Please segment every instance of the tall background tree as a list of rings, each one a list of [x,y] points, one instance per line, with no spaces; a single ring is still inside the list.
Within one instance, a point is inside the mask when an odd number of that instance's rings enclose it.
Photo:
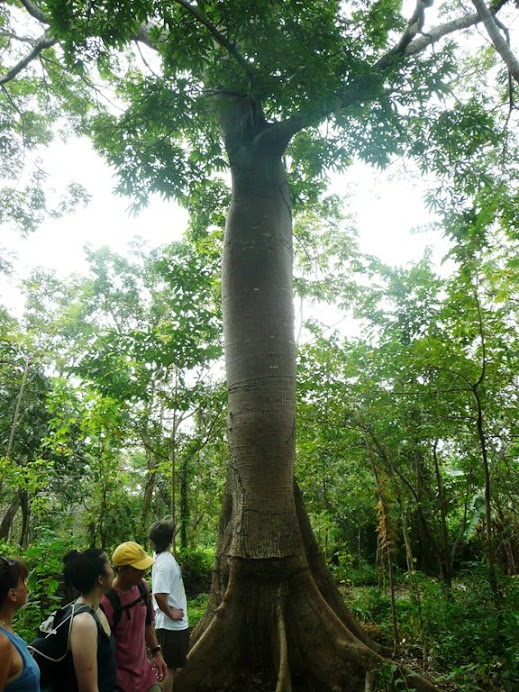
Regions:
[[[355,156],[379,166],[406,152],[419,158],[423,169],[450,174],[457,204],[469,207],[479,190],[478,162],[493,151],[497,162],[507,136],[499,123],[504,96],[499,90],[477,90],[458,76],[463,61],[452,37],[481,22],[481,14],[464,12],[445,2],[439,25],[426,25],[427,1],[419,0],[407,20],[395,0],[336,2],[205,1],[201,2],[79,2],[21,0],[2,5],[2,48],[9,61],[1,79],[7,138],[19,152],[46,142],[62,108],[75,129],[88,133],[119,175],[118,189],[143,206],[152,190],[188,202],[202,199],[207,187],[217,215],[225,198],[218,173],[229,165],[232,191],[224,238],[222,294],[228,398],[229,467],[210,606],[194,637],[192,664],[178,680],[179,690],[227,689],[257,672],[279,692],[305,686],[316,689],[366,689],[383,660],[377,649],[346,610],[319,555],[294,479],[295,438],[295,348],[292,294],[292,210],[317,200],[328,170],[345,168]],[[111,87],[114,105],[102,107],[103,83]],[[416,689],[434,689],[424,679],[412,678]],[[487,57],[477,64],[478,71],[493,61]],[[491,14],[508,4],[502,2],[491,8]],[[24,34],[27,14],[32,21]]]

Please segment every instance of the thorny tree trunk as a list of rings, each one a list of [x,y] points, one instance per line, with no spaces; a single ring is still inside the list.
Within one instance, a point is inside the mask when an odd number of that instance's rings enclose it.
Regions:
[[[294,486],[295,424],[295,351],[292,296],[292,250],[290,196],[281,159],[285,144],[275,140],[275,128],[268,128],[254,104],[243,102],[225,113],[221,123],[232,169],[233,193],[225,234],[223,266],[223,305],[228,394],[228,432],[230,461],[209,607],[193,635],[188,664],[175,680],[175,692],[200,692],[218,690],[247,690],[248,681],[259,676],[266,689],[280,691],[304,690],[364,692],[367,676],[385,661],[378,646],[371,643],[345,607],[317,547],[302,502]],[[426,681],[412,677],[414,686],[423,692],[437,689]]]

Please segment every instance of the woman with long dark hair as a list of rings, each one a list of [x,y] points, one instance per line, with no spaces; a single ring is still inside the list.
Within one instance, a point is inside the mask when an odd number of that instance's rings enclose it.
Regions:
[[[16,611],[26,603],[28,594],[27,586],[28,568],[22,560],[0,556],[0,692],[40,692],[40,672],[25,643],[13,630],[13,621]]]
[[[66,658],[65,669],[60,677],[62,683],[56,690],[60,692],[116,692],[116,671],[114,642],[107,619],[99,605],[104,594],[110,589],[114,574],[109,558],[103,550],[93,548],[83,552],[71,551],[63,558],[64,566],[64,580],[66,585],[75,588],[80,594],[75,604],[89,607],[73,617],[69,644],[71,656]]]

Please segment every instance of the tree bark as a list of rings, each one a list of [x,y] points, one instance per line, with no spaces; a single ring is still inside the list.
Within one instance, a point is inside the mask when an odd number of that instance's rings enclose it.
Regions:
[[[21,511],[22,511],[22,519],[20,535],[20,547],[25,550],[27,548],[29,541],[29,530],[30,508],[29,498],[26,490],[20,490],[19,495]]]
[[[18,492],[12,500],[4,514],[4,515],[0,524],[0,540],[8,541],[13,521],[20,506],[20,502]]]
[[[306,690],[359,692],[366,689],[366,680],[385,661],[378,646],[371,642],[349,613],[321,558],[300,498],[294,487],[296,354],[292,294],[292,243],[290,197],[282,160],[284,143],[276,141],[275,135],[253,103],[238,100],[223,110],[222,128],[232,170],[232,200],[225,231],[222,286],[226,365],[227,369],[229,465],[209,607],[193,635],[188,664],[175,679],[175,692],[247,690],[252,679],[260,679],[266,689],[287,692]],[[425,680],[412,677],[415,688],[427,692],[437,689]]]

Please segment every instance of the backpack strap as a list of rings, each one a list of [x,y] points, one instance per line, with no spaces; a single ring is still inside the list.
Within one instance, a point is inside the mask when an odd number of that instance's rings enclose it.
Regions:
[[[105,594],[111,605],[113,613],[112,618],[112,630],[114,633],[124,611],[128,620],[131,620],[131,615],[130,610],[136,605],[142,601],[146,607],[146,625],[151,624],[151,618],[149,612],[149,607],[150,597],[149,592],[143,580],[138,582],[139,596],[137,598],[123,606],[120,598],[116,590],[112,588]],[[101,608],[104,610],[101,604]]]
[[[108,599],[111,605],[113,613],[112,616],[112,629],[114,632],[120,620],[122,613],[122,604],[119,596],[115,589],[110,588],[105,595]],[[104,610],[102,603],[100,607]]]
[[[90,605],[82,604],[77,605],[73,602],[54,612],[41,624],[36,637],[28,646],[31,653],[36,654],[53,663],[57,663],[64,660],[69,652],[69,643],[73,619],[77,615],[84,612],[88,612],[94,617],[99,631],[102,626],[97,616]]]
[[[146,625],[150,625],[152,621],[149,611],[150,599],[150,594],[147,585],[142,579],[138,584],[141,599],[145,603],[146,609]]]

